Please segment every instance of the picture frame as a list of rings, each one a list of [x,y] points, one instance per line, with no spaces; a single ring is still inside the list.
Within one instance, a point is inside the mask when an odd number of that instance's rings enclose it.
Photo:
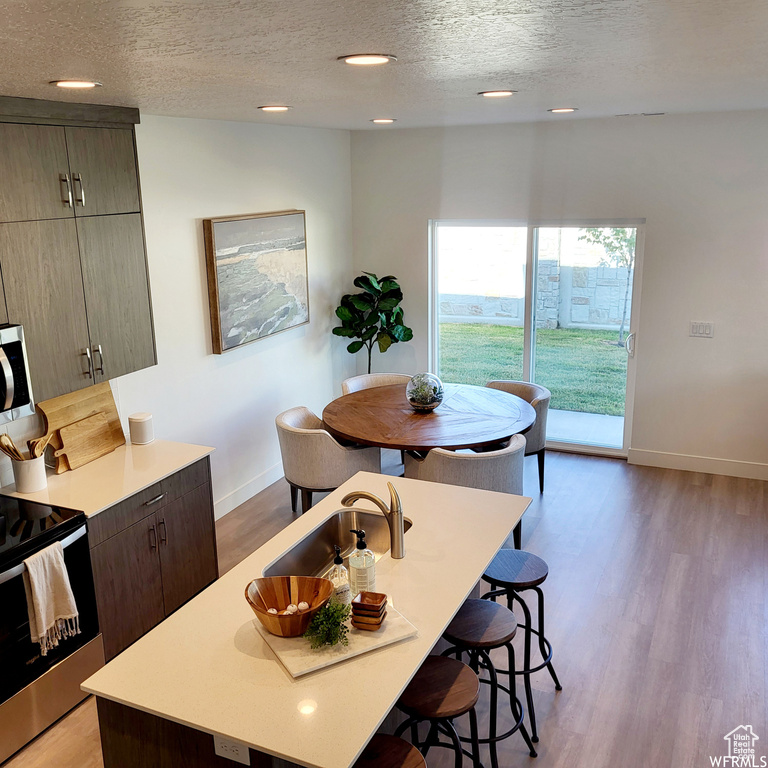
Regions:
[[[310,323],[305,210],[288,210],[204,219],[203,224],[213,353],[222,354],[275,334]]]

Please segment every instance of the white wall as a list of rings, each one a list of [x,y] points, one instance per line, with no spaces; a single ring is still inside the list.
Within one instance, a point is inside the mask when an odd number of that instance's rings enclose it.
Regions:
[[[352,133],[353,239],[356,269],[395,274],[403,283],[406,322],[414,328],[415,341],[393,347],[377,370],[415,371],[428,369],[428,221],[435,218],[549,220],[643,218],[647,220],[637,352],[636,392],[630,461],[768,479],[768,358],[765,339],[765,307],[768,294],[768,144],[765,140],[766,111],[739,113],[589,120],[442,129],[362,131]],[[714,340],[689,338],[689,320],[715,321]]]
[[[340,392],[340,380],[354,372],[354,361],[331,335],[334,309],[351,276],[350,140],[348,132],[147,116],[143,114],[137,137],[158,360],[158,365],[112,382],[127,434],[127,415],[142,410],[154,413],[155,433],[159,438],[213,446],[212,467],[217,516],[225,513],[283,475],[273,419],[280,411],[295,405],[307,405],[318,412]],[[202,227],[202,218],[291,208],[305,209],[309,276],[310,323],[221,355],[212,355]]]

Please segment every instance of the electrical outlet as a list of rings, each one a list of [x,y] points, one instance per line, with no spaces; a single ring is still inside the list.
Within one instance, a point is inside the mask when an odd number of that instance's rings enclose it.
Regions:
[[[224,758],[249,766],[251,765],[249,746],[240,742],[214,735],[213,737],[215,754]]]
[[[690,331],[689,335],[692,337],[709,338],[713,338],[714,334],[714,323],[707,321],[690,321]]]

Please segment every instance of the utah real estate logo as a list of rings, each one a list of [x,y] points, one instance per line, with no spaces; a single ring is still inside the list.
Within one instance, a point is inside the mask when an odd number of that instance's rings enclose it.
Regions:
[[[755,742],[759,740],[751,725],[740,725],[723,737],[728,743],[728,754],[720,756],[710,756],[711,768],[768,768],[768,761],[765,756],[756,756]]]

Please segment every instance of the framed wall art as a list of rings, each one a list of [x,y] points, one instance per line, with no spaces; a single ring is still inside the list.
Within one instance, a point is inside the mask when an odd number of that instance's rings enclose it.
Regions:
[[[214,353],[220,354],[271,335],[309,322],[308,284],[306,244],[305,212],[300,210],[283,211],[207,219],[203,220],[213,348]]]

